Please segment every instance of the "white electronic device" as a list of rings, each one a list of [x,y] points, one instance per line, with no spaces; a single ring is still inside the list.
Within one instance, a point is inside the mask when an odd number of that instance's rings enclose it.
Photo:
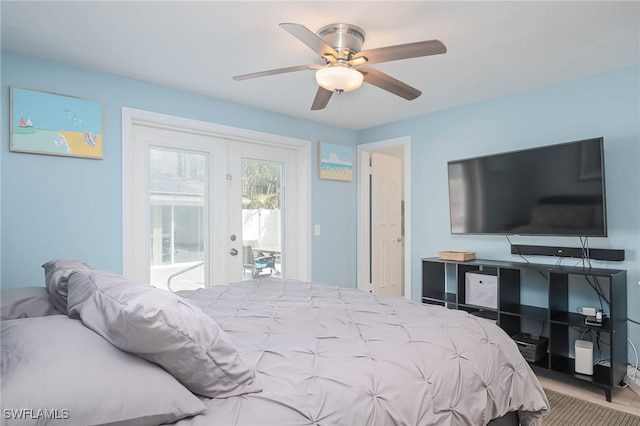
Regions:
[[[575,372],[581,374],[589,375],[593,375],[593,344],[591,341],[577,340],[575,342]]]
[[[603,324],[604,320],[604,316],[602,312],[603,311],[597,310],[594,316],[586,316],[585,319],[585,324],[590,326],[594,326],[601,327]]]

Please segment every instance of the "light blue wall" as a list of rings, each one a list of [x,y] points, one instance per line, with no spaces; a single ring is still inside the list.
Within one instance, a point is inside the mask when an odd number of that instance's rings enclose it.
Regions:
[[[591,247],[625,249],[627,260],[623,262],[594,262],[594,266],[628,269],[628,316],[640,321],[640,118],[640,67],[635,67],[432,114],[359,132],[355,132],[114,76],[92,72],[3,51],[1,58],[1,131],[0,166],[1,204],[0,285],[4,288],[43,284],[42,262],[59,257],[82,258],[98,267],[118,272],[122,270],[121,110],[123,106],[308,140],[313,144],[312,223],[322,225],[321,237],[312,237],[312,279],[355,288],[356,278],[356,183],[317,180],[316,141],[322,140],[352,145],[410,135],[412,139],[412,292],[417,300],[420,295],[420,258],[436,255],[438,250],[473,250],[482,258],[515,260],[504,237],[450,235],[449,228],[446,164],[448,160],[599,136],[604,136],[605,144],[609,238],[591,238]],[[105,125],[105,150],[103,161],[14,153],[9,151],[8,109],[10,84],[100,100],[104,103]],[[519,237],[511,239],[518,244],[578,246],[578,238]],[[640,326],[629,325],[630,337],[640,349]],[[540,257],[532,261],[553,263],[555,259]]]
[[[446,161],[462,158],[602,136],[605,140],[605,163],[609,237],[605,238],[589,238],[591,247],[621,249],[626,250],[626,260],[622,262],[593,261],[593,267],[607,267],[628,270],[628,313],[630,318],[640,322],[640,67],[636,66],[532,91],[431,114],[359,132],[359,144],[410,135],[412,139],[412,295],[421,296],[421,258],[435,256],[439,250],[467,250],[477,252],[477,258],[519,261],[519,257],[510,254],[510,245],[504,236],[454,236],[450,234]],[[523,244],[580,247],[579,238],[539,237],[512,237],[513,244]],[[629,334],[636,347],[640,350],[640,325],[629,324]],[[557,260],[549,257],[530,257],[530,262],[553,263]]]
[[[356,237],[355,215],[345,213],[356,209],[355,183],[317,180],[317,140],[356,146],[357,132],[316,123],[115,76],[87,71],[2,50],[1,58],[2,144],[0,149],[1,173],[1,288],[43,284],[42,264],[48,260],[63,257],[82,259],[99,268],[122,272],[122,220],[121,111],[123,106],[246,129],[308,140],[313,144],[312,223],[322,225],[321,237],[312,237],[312,279],[338,285],[356,287]],[[93,160],[9,152],[9,102],[10,84],[103,101],[104,114],[104,160]]]

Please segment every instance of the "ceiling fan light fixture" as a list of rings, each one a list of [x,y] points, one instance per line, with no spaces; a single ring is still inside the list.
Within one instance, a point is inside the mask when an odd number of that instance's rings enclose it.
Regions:
[[[357,89],[362,85],[364,77],[363,74],[349,66],[341,65],[334,66],[329,66],[318,69],[315,75],[317,83],[325,89],[332,91],[348,92]]]

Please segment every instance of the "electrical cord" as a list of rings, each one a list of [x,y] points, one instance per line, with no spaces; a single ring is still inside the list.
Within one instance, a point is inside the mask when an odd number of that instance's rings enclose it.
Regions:
[[[627,340],[632,347],[633,350],[635,355],[636,361],[635,367],[634,368],[633,377],[630,377],[631,380],[635,380],[636,373],[639,371],[640,371],[638,367],[640,359],[639,361],[638,353],[635,346],[632,341],[628,338],[627,339]]]
[[[517,254],[528,264],[531,262],[527,259],[520,253],[519,248]],[[538,270],[538,272],[544,279],[548,281],[548,276],[545,275],[542,271]],[[507,234],[505,234],[505,236],[510,245],[513,246],[513,245]]]
[[[610,305],[608,300],[604,294],[598,280],[596,275],[590,274],[592,267],[591,260],[589,256],[588,236],[583,241],[583,237],[580,237],[580,240],[582,248],[582,264],[583,274],[586,280],[589,284],[594,290],[598,296],[600,305],[603,312],[604,310],[603,299],[609,307]],[[589,279],[592,278],[593,282]],[[586,269],[588,264],[588,270]]]
[[[580,237],[580,241],[582,249],[582,258],[574,265],[576,267],[582,263],[582,268],[585,279],[597,294],[602,311],[604,311],[604,307],[603,300],[610,307],[610,303],[604,294],[596,275],[590,274],[592,267],[591,260],[589,256],[589,248],[588,237]],[[611,343],[602,339],[600,331],[596,331],[596,337],[595,342],[597,354],[595,365],[604,361],[600,359],[602,355],[600,344],[610,346]],[[631,340],[627,338],[628,343],[632,347],[636,360],[635,365],[628,363],[633,369],[633,373],[629,380],[635,380],[636,375],[640,370],[639,368],[640,360],[637,349]],[[586,328],[581,330],[574,327],[570,327],[579,333],[581,331],[580,339],[581,341],[588,332],[590,341],[593,342],[592,329]],[[640,321],[627,317],[627,321],[640,326]],[[518,250],[518,255],[527,263],[531,263]],[[556,266],[561,266],[562,260],[560,256],[556,262]],[[543,321],[540,335],[544,334],[545,322]],[[511,246],[513,245],[508,235],[504,235]],[[549,279],[540,271],[538,272],[547,280]]]
[[[526,263],[530,263],[528,259],[527,259],[521,254],[519,248],[517,253]],[[505,234],[505,236],[511,247],[513,245],[508,235],[509,234]]]
[[[580,242],[581,240],[583,258],[575,266],[582,262],[584,274],[586,279],[598,295],[600,299],[601,308],[604,312],[602,301],[603,300],[610,306],[608,299],[604,296],[596,276],[591,276],[595,280],[595,284],[589,281],[589,277],[585,270],[585,259],[588,264],[590,270],[592,267],[591,260],[588,256],[588,237],[585,237],[584,243],[581,236],[580,238]],[[640,326],[640,321],[635,320],[627,316],[627,321],[635,324]]]

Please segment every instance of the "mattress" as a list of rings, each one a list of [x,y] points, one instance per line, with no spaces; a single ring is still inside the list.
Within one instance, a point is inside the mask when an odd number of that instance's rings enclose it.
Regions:
[[[266,278],[175,294],[72,259],[56,259],[44,265],[46,286],[15,289],[0,293],[2,320],[0,324],[0,406],[4,425],[162,425],[350,425],[516,425],[540,425],[549,405],[542,388],[512,339],[492,322],[455,310],[318,283]]]
[[[253,368],[262,391],[226,398],[200,398],[207,408],[204,413],[177,421],[176,425],[398,425],[483,425],[510,412],[517,411],[522,425],[540,425],[549,405],[541,385],[511,338],[495,324],[464,312],[320,283],[265,278],[203,289],[177,292],[179,296],[191,300],[218,324],[244,361]]]

